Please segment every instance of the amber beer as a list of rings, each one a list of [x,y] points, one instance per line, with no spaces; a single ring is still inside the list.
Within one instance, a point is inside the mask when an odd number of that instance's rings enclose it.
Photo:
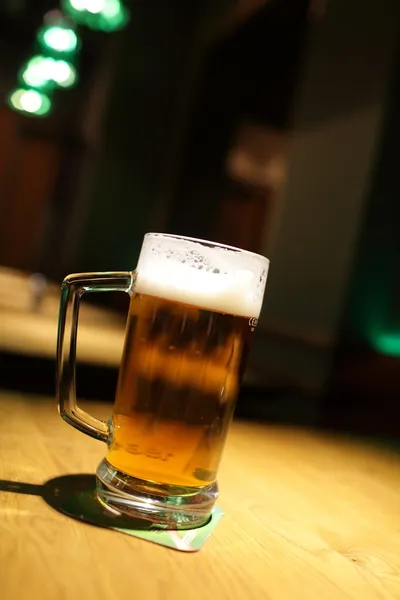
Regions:
[[[131,299],[124,352],[120,372],[113,417],[114,434],[107,458],[108,462],[119,470],[142,480],[178,486],[198,487],[209,485],[215,481],[226,434],[233,412],[244,362],[257,319],[251,315],[245,316],[235,314],[235,298],[231,300],[232,310],[230,314],[168,299],[175,296],[166,287],[163,298],[137,292]],[[206,304],[213,304],[212,296]],[[218,298],[214,303],[218,307]]]
[[[96,495],[100,503],[115,515],[123,514],[169,528],[200,526],[208,521],[218,496],[217,472],[229,424],[232,416],[246,357],[262,304],[269,263],[265,257],[243,250],[208,241],[167,234],[150,233],[145,235],[136,271],[115,271],[68,275],[62,284],[57,349],[57,391],[59,412],[64,420],[82,432],[106,443],[108,448],[107,455],[99,464],[96,474]],[[125,291],[131,297],[125,341],[112,420],[106,422],[82,410],[76,403],[75,370],[76,345],[80,298],[87,292],[102,292],[116,290]]]

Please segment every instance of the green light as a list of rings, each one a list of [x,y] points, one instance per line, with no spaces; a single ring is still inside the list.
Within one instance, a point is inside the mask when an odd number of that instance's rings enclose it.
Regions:
[[[77,51],[79,42],[77,35],[73,29],[69,27],[65,27],[58,25],[53,25],[51,26],[46,26],[41,29],[38,34],[38,39],[42,46],[47,50],[49,50],[57,54],[70,54]]]
[[[64,28],[58,26],[54,26],[47,29],[43,34],[43,39],[47,46],[59,52],[70,52],[76,50],[78,41],[77,37],[75,33],[72,29]]]
[[[11,95],[9,99],[12,108],[20,112],[25,113],[30,115],[41,116],[48,114],[51,108],[51,101],[49,97],[33,89],[23,89],[21,88],[14,91]]]
[[[129,13],[120,0],[105,0],[104,8],[102,10],[99,16],[98,28],[109,32],[118,30],[125,26],[129,20]]]
[[[69,2],[72,8],[78,11],[84,11],[86,8],[86,0],[69,0]]]
[[[20,95],[19,100],[21,106],[24,111],[34,114],[41,110],[42,104],[42,99],[40,93],[34,90],[29,90]]]
[[[105,5],[102,11],[102,13],[107,19],[111,19],[118,18],[124,11],[124,9],[119,1],[120,0],[108,0]]]
[[[121,0],[63,0],[63,8],[76,22],[90,27],[93,29],[109,32],[115,31],[125,26],[129,20],[129,14]]]
[[[129,19],[128,11],[119,0],[106,0],[104,8],[102,11],[102,15],[108,25],[114,29],[117,29],[126,25]]]
[[[383,333],[376,336],[371,340],[371,342],[376,351],[383,354],[400,357],[400,333],[393,332],[395,333]]]
[[[75,69],[72,64],[64,60],[59,60],[48,57],[37,55],[30,60],[22,71],[22,78],[24,83],[30,87],[42,90],[52,89],[55,85],[65,88],[73,86],[77,78],[77,74]]]
[[[75,81],[76,83],[77,76],[75,68],[69,63],[63,60],[54,61],[52,75],[52,79],[60,86],[64,88],[68,88],[74,85]]]
[[[22,78],[26,84],[30,87],[39,88],[43,88],[48,86],[48,82],[49,78],[46,77],[45,68],[45,64],[46,58],[42,56],[35,56],[28,62],[25,68],[22,73]]]
[[[85,5],[86,10],[91,13],[93,14],[97,14],[101,13],[104,9],[106,5],[106,0],[86,0]]]

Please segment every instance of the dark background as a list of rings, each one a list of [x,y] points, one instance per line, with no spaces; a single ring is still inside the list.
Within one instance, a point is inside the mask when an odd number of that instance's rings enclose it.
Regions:
[[[22,63],[33,53],[35,34],[46,12],[57,7],[44,0],[6,0],[0,8],[0,265],[26,273],[39,272],[58,284],[70,272],[134,268],[144,233],[157,230],[213,239],[267,255],[272,261],[265,302],[250,362],[254,377],[242,389],[237,413],[247,416],[389,435],[400,434],[400,391],[399,182],[397,168],[399,152],[400,52],[397,42],[399,6],[388,0],[326,2],[322,0],[214,1],[153,0],[129,2],[130,24],[123,31],[107,34],[80,27],[82,46],[78,61],[79,83],[75,89],[54,94],[52,115],[40,120],[11,111],[6,101]],[[43,393],[53,391],[53,361],[11,350],[6,338],[2,342],[2,386]],[[79,373],[82,395],[112,399],[116,369],[86,365]],[[100,300],[123,314],[127,304],[118,297]]]

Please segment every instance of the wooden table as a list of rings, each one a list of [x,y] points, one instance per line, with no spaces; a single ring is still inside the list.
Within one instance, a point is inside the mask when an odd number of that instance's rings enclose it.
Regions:
[[[220,504],[227,512],[212,536],[199,553],[182,553],[106,529],[97,528],[68,518],[49,507],[40,496],[0,491],[0,579],[2,600],[126,600],[248,599],[291,600],[381,600],[400,599],[400,456],[385,447],[299,429],[235,422],[230,433],[220,473]],[[0,396],[1,441],[0,448],[0,479],[41,485],[51,478],[65,474],[93,472],[105,451],[104,446],[67,426],[59,417],[53,399],[23,396],[4,392]],[[103,417],[106,406],[92,405],[90,409]]]
[[[52,359],[55,355],[59,304],[60,300],[60,286],[50,282],[47,285],[40,307],[33,310],[32,282],[27,274],[0,266],[0,351]],[[83,302],[79,325],[78,346],[78,355],[80,362],[99,365],[118,367],[122,351],[125,329],[125,317],[105,308],[99,308]]]

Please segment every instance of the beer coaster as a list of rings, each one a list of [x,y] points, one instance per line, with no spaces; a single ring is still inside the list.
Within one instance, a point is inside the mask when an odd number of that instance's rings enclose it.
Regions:
[[[145,520],[136,519],[122,515],[114,515],[99,503],[95,494],[95,490],[92,485],[87,489],[77,491],[69,495],[59,505],[59,509],[66,515],[91,524],[107,528],[181,551],[192,552],[199,550],[204,544],[214,530],[224,513],[220,507],[214,507],[210,520],[206,525],[194,529],[186,528],[181,528],[177,530],[169,530]]]

